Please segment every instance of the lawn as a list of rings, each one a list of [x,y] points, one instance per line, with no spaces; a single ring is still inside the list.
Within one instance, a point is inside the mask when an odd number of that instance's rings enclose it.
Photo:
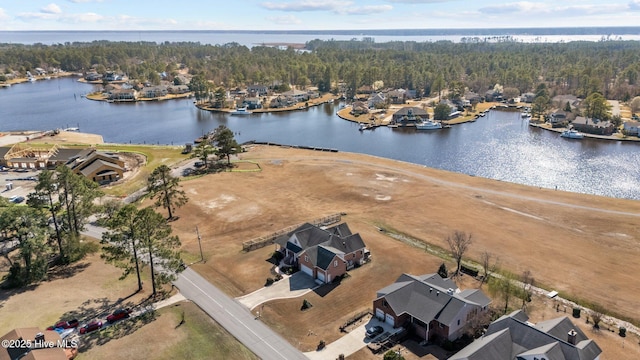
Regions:
[[[189,302],[182,302],[157,311],[154,318],[141,325],[136,331],[124,336],[118,336],[121,329],[117,328],[112,331],[105,330],[93,336],[96,343],[102,338],[110,339],[100,346],[95,346],[85,352],[81,352],[77,359],[111,359],[115,358],[126,359],[207,359],[215,358],[224,359],[258,359],[254,354],[241,344],[237,340],[193,303]],[[118,323],[115,327],[126,328],[131,323],[136,323],[135,318]]]

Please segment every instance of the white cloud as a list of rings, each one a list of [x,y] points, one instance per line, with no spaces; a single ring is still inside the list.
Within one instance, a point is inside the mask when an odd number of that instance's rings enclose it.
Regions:
[[[370,5],[372,6],[353,7],[342,10],[342,9],[335,11],[343,14],[354,15],[368,15],[390,11],[394,8],[390,5]]]
[[[262,7],[268,10],[274,10],[296,12],[319,11],[334,11],[351,6],[354,3],[351,1],[329,0],[322,1],[305,0],[301,1],[288,3],[280,3],[266,2],[261,4]]]
[[[69,2],[76,3],[82,3],[99,2],[97,3],[104,1],[102,0],[68,0]]]
[[[298,18],[293,15],[283,15],[285,16],[281,16],[267,17],[266,19],[276,24],[281,25],[298,25],[302,23],[302,21]]]
[[[439,3],[450,2],[461,1],[459,0],[386,0],[393,3],[397,3],[418,4],[422,4]]]
[[[640,11],[640,0],[632,0],[628,5],[629,10],[638,11]]]
[[[0,8],[0,20],[5,20],[10,18],[9,16],[3,8]]]
[[[521,14],[529,16],[542,15],[561,17],[578,17],[592,15],[598,15],[620,13],[628,10],[631,5],[615,4],[580,5],[556,6],[549,4],[537,3],[525,1],[521,2],[506,3],[479,8],[479,12],[486,15],[509,14]],[[634,2],[640,4],[640,1],[636,0]]]
[[[51,14],[58,14],[62,13],[62,11],[59,6],[54,3],[51,3],[41,9],[41,12]]]
[[[390,5],[382,5],[354,6],[354,1],[329,0],[321,1],[303,0],[303,1],[287,3],[280,3],[266,2],[261,4],[262,7],[268,10],[276,11],[295,12],[305,12],[322,11],[331,12],[336,14],[357,15],[367,15],[389,11],[394,8]]]

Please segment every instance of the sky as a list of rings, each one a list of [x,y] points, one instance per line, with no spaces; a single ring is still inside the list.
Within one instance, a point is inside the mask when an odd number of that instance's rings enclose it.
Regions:
[[[581,0],[506,1],[484,0],[234,0],[153,0],[0,0],[0,30],[317,30],[396,29],[483,28],[558,27],[609,26],[640,26],[640,0],[617,0],[603,1]]]

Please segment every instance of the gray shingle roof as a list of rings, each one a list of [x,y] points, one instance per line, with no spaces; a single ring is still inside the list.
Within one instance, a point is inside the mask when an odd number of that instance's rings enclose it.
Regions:
[[[462,297],[456,292],[457,288],[453,282],[449,279],[444,279],[436,274],[428,274],[420,276],[414,276],[407,274],[403,274],[397,279],[395,283],[378,291],[378,298],[384,296],[386,301],[396,314],[399,315],[406,313],[423,322],[428,323],[432,320],[437,320],[443,324],[450,324],[460,312],[462,308],[469,304],[474,305],[478,304]]]
[[[450,360],[498,360],[505,359],[512,360],[513,356],[512,343],[509,329],[507,328],[490,335],[486,335],[476,340],[454,355],[448,359]]]
[[[546,349],[548,344],[557,344],[562,356],[560,357],[555,349],[548,348],[549,360],[555,359],[566,360],[594,360],[602,351],[594,341],[590,340],[586,340],[580,341],[579,334],[577,338],[577,345],[573,345],[567,342],[567,333],[561,334],[565,328],[572,329],[578,330],[576,326],[567,327],[571,324],[570,319],[566,318],[559,320],[555,319],[541,323],[548,330],[560,336],[555,336],[527,323],[523,318],[521,312],[515,312],[509,315],[504,316],[493,322],[488,328],[483,341],[490,339],[490,336],[508,329],[514,352],[510,357],[497,357],[492,353],[485,353],[482,347],[475,347],[474,357],[468,359],[481,360],[512,360],[517,356],[535,349],[539,351]],[[470,351],[465,348],[460,353],[464,355]],[[465,359],[465,357],[456,357],[458,353],[451,359]]]
[[[308,250],[317,249],[317,260],[315,263],[315,265],[324,270],[328,269],[328,268],[331,264],[331,262],[334,258],[337,255],[329,249],[324,247],[325,246],[318,246]]]

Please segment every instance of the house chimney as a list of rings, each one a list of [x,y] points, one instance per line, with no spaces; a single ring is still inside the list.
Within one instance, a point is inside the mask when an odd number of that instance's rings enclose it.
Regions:
[[[573,345],[576,345],[576,340],[577,332],[573,329],[571,329],[568,333],[568,338],[567,342]]]

